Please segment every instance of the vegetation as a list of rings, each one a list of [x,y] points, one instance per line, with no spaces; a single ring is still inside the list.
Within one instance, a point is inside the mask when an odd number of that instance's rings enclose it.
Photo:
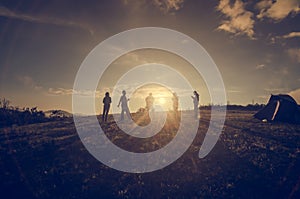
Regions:
[[[13,128],[0,128],[0,179],[0,193],[3,198],[300,198],[300,175],[299,171],[300,163],[300,125],[296,125],[281,123],[264,123],[252,117],[253,112],[246,111],[228,110],[224,129],[218,142],[209,155],[202,159],[198,159],[198,152],[208,127],[210,116],[210,111],[202,109],[198,133],[193,143],[183,156],[172,164],[165,168],[151,173],[135,174],[120,172],[106,166],[97,161],[83,146],[78,136],[72,118],[64,118],[58,121],[53,121]],[[175,135],[172,130],[176,130],[172,124],[172,118],[167,119],[167,123],[164,129],[167,133],[161,133],[149,139],[143,139],[138,143],[135,138],[126,136],[118,127],[110,115],[107,123],[100,123],[103,129],[110,140],[121,147],[131,151],[143,152],[160,148],[169,142],[171,137]],[[134,119],[138,121],[137,115],[133,115]]]
[[[0,100],[0,127],[12,126],[13,125],[21,125],[37,123],[44,122],[50,120],[45,115],[43,111],[39,111],[37,107],[29,108],[24,108],[20,109],[19,107],[15,107],[10,105],[10,101],[4,98]]]
[[[264,104],[260,104],[256,103],[257,104],[249,104],[245,106],[241,105],[230,105],[232,104],[226,105],[226,109],[229,110],[235,110],[242,111],[240,110],[247,111],[257,111],[261,109],[265,106]],[[205,106],[200,106],[200,110],[211,110],[211,107],[213,106],[218,107],[222,107],[221,105],[203,105]]]

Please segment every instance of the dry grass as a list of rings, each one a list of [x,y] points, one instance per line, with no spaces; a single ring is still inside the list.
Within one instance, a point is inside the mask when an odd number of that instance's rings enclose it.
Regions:
[[[252,118],[252,112],[240,111],[228,112],[224,130],[217,144],[211,153],[203,159],[198,159],[198,152],[206,132],[210,115],[208,111],[202,111],[200,124],[197,137],[187,152],[170,166],[156,172],[141,174],[133,174],[120,172],[107,167],[100,163],[87,152],[76,133],[72,119],[66,119],[59,121],[9,128],[0,128],[0,172],[1,184],[0,189],[2,198],[233,198],[300,198],[300,125],[263,123]],[[128,150],[143,152],[155,150],[169,142],[175,134],[178,127],[175,124],[176,119],[169,116],[163,130],[152,138],[140,140],[129,136],[122,132],[112,120],[107,124],[101,124],[107,135],[114,143]],[[147,124],[147,118],[141,119],[136,114],[134,120],[143,125]]]

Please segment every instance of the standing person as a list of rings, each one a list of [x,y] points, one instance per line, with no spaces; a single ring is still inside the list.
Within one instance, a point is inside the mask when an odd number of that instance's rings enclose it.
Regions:
[[[152,93],[148,93],[150,94],[145,98],[146,104],[146,109],[148,112],[153,110],[154,96],[153,98]]]
[[[198,111],[199,97],[199,93],[198,95],[197,91],[192,92],[194,93],[194,96],[191,96],[193,100],[194,108],[194,115],[195,119],[198,119],[198,115],[199,109]]]
[[[130,100],[129,99],[128,100],[126,96],[126,92],[124,89],[122,92],[122,96],[121,96],[119,101],[118,106],[119,107],[121,103],[121,121],[124,120],[124,114],[126,111],[127,118],[130,119],[131,119],[130,112],[129,113],[128,103],[126,103]]]
[[[109,92],[107,92],[106,91],[105,96],[103,99],[103,104],[104,104],[103,108],[102,121],[106,121],[105,122],[107,121],[108,114],[110,107],[110,105],[112,101],[111,102],[111,97],[109,96]]]
[[[178,111],[178,100],[179,102],[178,97],[177,95],[174,91],[172,99],[173,103],[173,110],[176,114]]]

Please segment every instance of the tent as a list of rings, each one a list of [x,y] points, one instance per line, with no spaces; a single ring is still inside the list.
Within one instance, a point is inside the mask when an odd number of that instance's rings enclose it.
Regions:
[[[254,115],[254,117],[261,120],[274,121],[286,122],[293,123],[300,123],[300,109],[296,102],[291,96],[287,95],[280,94],[278,95],[271,95],[271,96],[266,106]]]

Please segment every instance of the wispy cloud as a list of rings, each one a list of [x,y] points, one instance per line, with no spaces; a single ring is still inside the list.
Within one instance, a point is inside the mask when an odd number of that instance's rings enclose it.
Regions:
[[[288,55],[292,58],[291,59],[299,63],[300,63],[300,48],[291,48],[287,50]]]
[[[271,37],[271,42],[274,43],[277,41],[283,42],[282,41],[282,40],[295,38],[300,37],[300,32],[290,32],[290,33],[283,35],[279,36],[275,36]]]
[[[139,55],[140,54],[135,52],[131,52],[126,54],[120,59],[118,59],[112,63],[115,65],[132,66],[145,64],[150,63],[152,63],[143,56]]]
[[[285,18],[289,15],[291,14],[294,15],[298,14],[300,11],[300,4],[299,0],[279,0],[275,1],[271,0],[261,0],[260,2],[256,4],[256,8],[260,10],[260,12],[257,16],[257,18],[261,19],[265,18],[269,18],[276,21],[280,21]]]
[[[218,7],[217,5],[217,10],[224,14],[227,19],[222,21],[220,26],[216,29],[220,30],[238,35],[246,35],[253,40],[254,36],[254,24],[255,22],[253,18],[253,13],[249,11],[246,10],[245,7],[244,3],[240,0],[236,0],[232,5],[230,1],[231,0],[220,0]]]
[[[282,38],[287,39],[289,38],[300,37],[300,32],[292,32],[288,34],[282,36]]]
[[[259,64],[257,65],[256,65],[255,69],[258,70],[264,69],[266,66],[265,64]]]
[[[138,9],[142,6],[149,5],[149,2],[161,11],[162,13],[167,14],[175,14],[173,13],[179,10],[183,7],[185,0],[149,0],[151,1],[145,0],[122,0],[123,4],[125,5],[129,5],[133,6]]]
[[[95,93],[95,98],[100,98],[104,97],[105,93],[106,92],[110,92],[111,97],[114,98],[118,98],[122,95],[122,91],[124,90],[132,94],[131,98],[140,99],[144,100],[148,95],[150,93],[152,93],[154,98],[160,98],[171,99],[172,97],[172,92],[174,91],[171,91],[166,88],[160,86],[154,85],[150,85],[146,87],[141,87],[137,89],[133,89],[133,88],[127,85],[119,85],[113,88],[101,88],[95,91],[90,90],[78,91],[74,90],[70,88],[49,88],[47,92],[46,91],[46,95],[55,97],[56,96],[70,96],[74,94],[79,95],[82,97],[89,96],[93,96]],[[192,91],[185,89],[179,88],[174,89],[177,90],[177,95],[181,97],[188,97],[192,95]],[[232,91],[235,92],[239,92],[237,91]]]
[[[44,87],[38,85],[36,81],[34,81],[32,77],[28,76],[16,76],[17,81],[18,81],[24,86],[28,88],[30,88],[36,90],[40,90]]]
[[[97,91],[95,92],[91,90],[84,90],[80,91],[67,88],[49,88],[47,92],[48,95],[53,96],[65,96],[75,94],[82,96],[90,96],[94,95],[94,92],[97,99],[100,95],[100,91]]]
[[[287,88],[267,88],[263,89],[268,93],[273,94],[281,93],[285,93],[289,91],[288,90]]]
[[[72,95],[73,93],[73,89],[57,88],[49,88],[48,90],[48,94],[52,96],[57,96],[68,95]]]
[[[185,0],[153,0],[153,4],[157,7],[164,13],[168,13],[180,10],[183,6]]]
[[[92,36],[94,32],[91,28],[84,24],[73,21],[65,20],[57,18],[42,16],[36,16],[28,14],[20,13],[13,11],[3,6],[0,6],[0,16],[21,20],[34,23],[48,24],[67,27],[79,28],[83,30],[88,31]]]

